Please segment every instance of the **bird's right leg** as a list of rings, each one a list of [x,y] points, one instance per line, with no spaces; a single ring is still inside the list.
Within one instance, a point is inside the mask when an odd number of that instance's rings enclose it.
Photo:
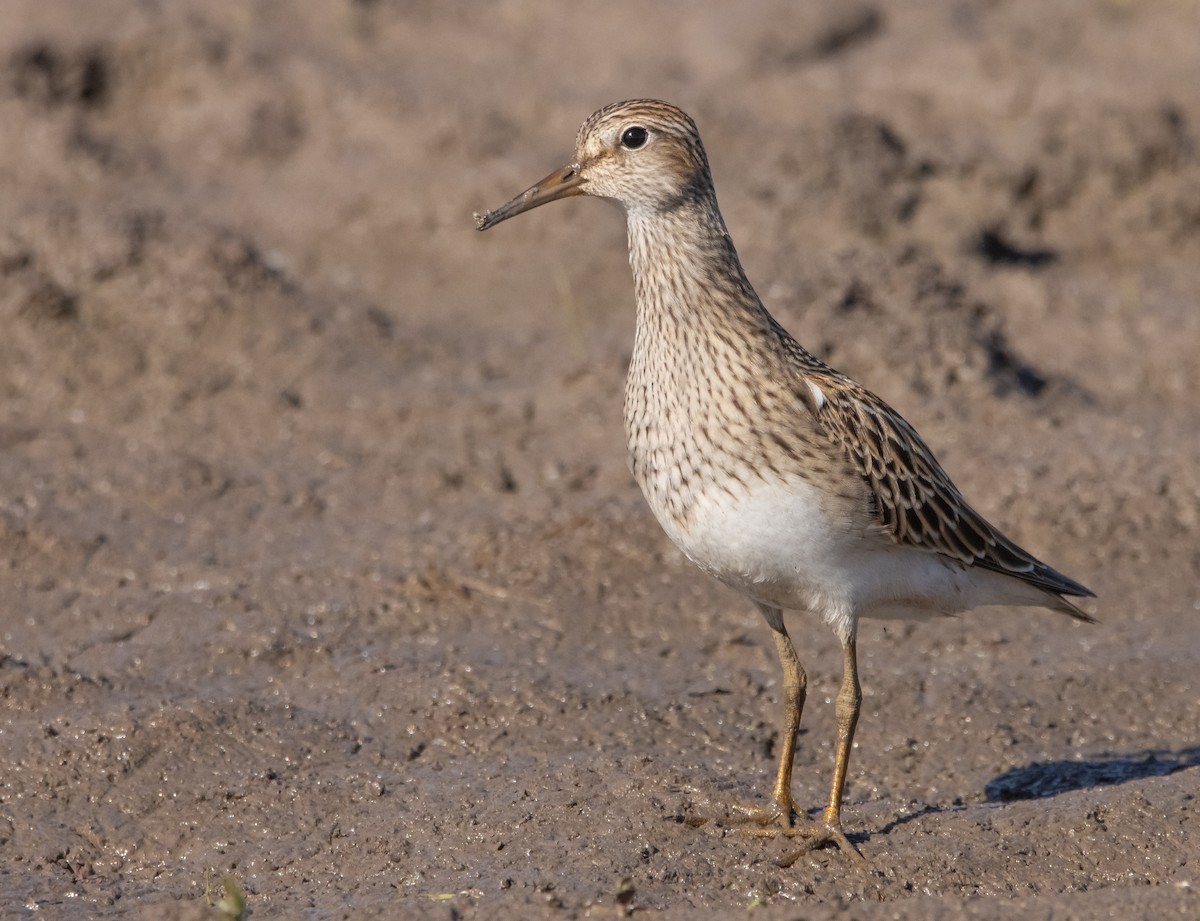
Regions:
[[[784,719],[781,727],[779,743],[780,751],[775,783],[772,794],[773,806],[768,808],[753,808],[746,810],[753,819],[764,824],[776,823],[784,827],[790,827],[793,814],[801,814],[792,797],[791,784],[797,736],[806,697],[807,677],[784,624],[782,610],[760,603],[759,607],[771,630],[784,679]]]
[[[793,860],[809,850],[828,844],[834,844],[861,860],[861,855],[841,831],[836,812],[831,820],[828,811],[821,822],[810,821],[792,797],[791,784],[797,736],[806,697],[807,679],[783,620],[782,610],[761,604],[760,608],[771,630],[784,678],[785,711],[780,740],[780,757],[772,796],[773,809],[749,809],[751,817],[764,826],[752,833],[764,836],[782,836],[806,839],[806,847],[788,859]],[[839,794],[844,780],[844,759],[839,758],[835,789]],[[853,642],[846,658],[848,663],[853,663]],[[850,665],[854,682],[857,687],[857,671]],[[852,739],[853,725],[845,734]]]
[[[792,796],[792,775],[797,737],[806,698],[807,677],[783,622],[782,613],[778,608],[762,608],[772,631],[772,635],[783,672],[785,713],[780,735],[780,757],[772,798],[783,819],[789,822],[793,812],[798,812]]]

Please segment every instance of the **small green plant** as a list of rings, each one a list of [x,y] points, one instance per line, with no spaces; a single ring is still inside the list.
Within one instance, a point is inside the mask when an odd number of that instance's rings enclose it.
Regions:
[[[245,921],[248,915],[248,910],[244,892],[234,879],[226,877],[222,884],[222,894],[214,901],[214,895],[210,883],[206,880],[205,893],[205,901],[211,907],[215,908],[219,915],[221,921]]]

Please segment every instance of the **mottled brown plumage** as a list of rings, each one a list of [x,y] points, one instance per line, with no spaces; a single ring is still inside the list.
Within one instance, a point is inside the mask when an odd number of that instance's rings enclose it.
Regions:
[[[969,506],[912,426],[877,396],[812,356],[771,317],[747,280],[720,214],[704,149],[692,119],[674,106],[647,99],[603,107],[578,132],[575,160],[497,210],[476,217],[481,230],[548,201],[579,194],[611,198],[625,206],[637,306],[635,342],[626,388],[625,421],[631,471],[668,536],[701,568],[755,600],[771,628],[785,678],[785,719],[772,808],[757,817],[782,821],[781,833],[850,846],[839,827],[846,768],[861,701],[855,657],[858,618],[952,614],[983,604],[1034,604],[1092,620],[1067,599],[1092,593],[1012,543]],[[830,623],[844,645],[843,684],[837,700],[838,740],[830,799],[821,823],[792,827],[791,773],[796,735],[806,693],[806,678],[784,624],[782,609],[803,609]]]

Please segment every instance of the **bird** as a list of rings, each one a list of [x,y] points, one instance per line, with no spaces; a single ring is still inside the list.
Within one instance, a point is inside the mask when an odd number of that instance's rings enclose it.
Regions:
[[[708,160],[694,120],[677,106],[654,99],[636,99],[605,106],[588,117],[578,131],[573,159],[510,201],[474,217],[480,231],[553,201],[583,194],[613,200],[624,208],[636,305],[634,343],[623,397],[629,468],[662,529],[694,565],[753,601],[770,629],[784,679],[778,764],[770,805],[746,810],[759,829],[805,841],[807,849],[829,845],[863,858],[843,832],[841,817],[848,765],[862,700],[857,661],[857,630],[860,619],[956,615],[982,605],[1040,606],[1088,623],[1095,619],[1068,599],[1095,597],[1090,590],[1025,551],[972,509],[913,426],[880,397],[811,354],[769,313],[747,278],[719,209]],[[792,796],[792,776],[797,736],[806,699],[807,677],[785,623],[784,611],[804,611],[831,627],[842,647],[842,678],[835,704],[837,734],[830,797],[819,819],[809,817]]]

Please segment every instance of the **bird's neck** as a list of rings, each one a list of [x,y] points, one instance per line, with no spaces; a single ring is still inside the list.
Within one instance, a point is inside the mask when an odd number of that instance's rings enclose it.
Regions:
[[[772,351],[779,347],[770,318],[747,280],[714,201],[691,201],[669,211],[628,211],[630,259],[634,277],[637,311],[634,345],[626,384],[624,414],[630,468],[655,513],[668,531],[688,518],[692,504],[708,480],[697,465],[705,464],[725,470],[740,470],[738,460],[729,453],[729,445],[737,441],[719,420],[728,418],[728,406],[755,407],[762,369],[772,367]],[[752,428],[756,422],[743,412],[737,417],[741,429]],[[719,429],[725,441],[712,438]]]
[[[701,196],[668,210],[628,209],[629,259],[634,277],[637,314],[635,352],[640,348],[686,346],[728,338],[748,342],[764,336],[773,323],[746,276],[713,196]]]

